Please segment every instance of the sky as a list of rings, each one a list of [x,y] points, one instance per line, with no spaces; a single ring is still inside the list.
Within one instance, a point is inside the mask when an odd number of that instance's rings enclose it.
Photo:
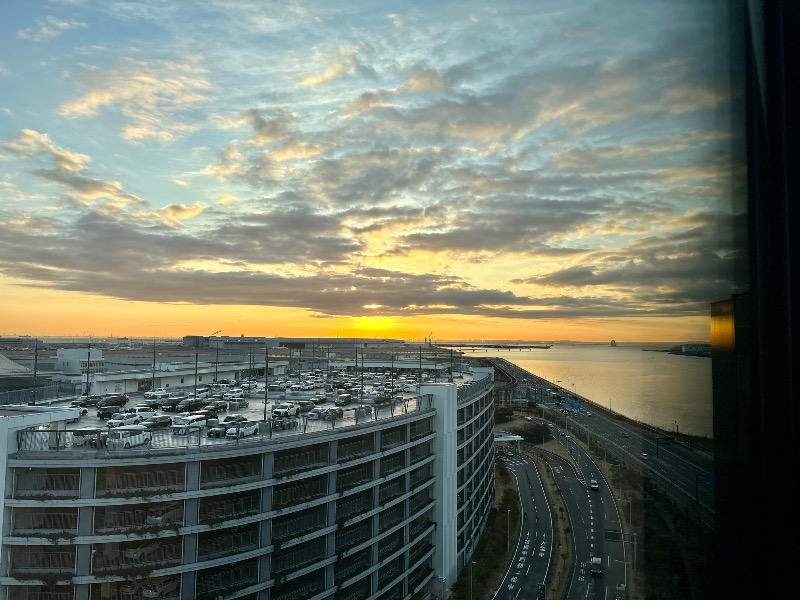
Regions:
[[[0,10],[0,334],[126,336],[239,335],[461,339],[700,341],[709,339],[709,302],[728,298],[736,290],[737,236],[745,220],[733,212],[731,198],[744,186],[744,171],[731,149],[741,135],[732,114],[727,55],[728,34],[719,2],[698,0],[364,2],[223,0],[39,0],[9,0]]]

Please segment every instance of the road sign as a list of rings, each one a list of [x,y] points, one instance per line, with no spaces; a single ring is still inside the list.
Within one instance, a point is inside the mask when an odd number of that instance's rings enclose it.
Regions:
[[[622,538],[622,534],[620,530],[616,530],[606,529],[605,532],[605,541],[619,542]]]
[[[671,437],[665,437],[661,438],[657,438],[659,443],[663,445],[674,445],[675,441],[675,439]]]
[[[714,476],[713,472],[708,472],[705,477],[705,483],[712,486],[714,485]]]
[[[537,589],[537,600],[546,600],[546,586],[543,584],[538,584]]]

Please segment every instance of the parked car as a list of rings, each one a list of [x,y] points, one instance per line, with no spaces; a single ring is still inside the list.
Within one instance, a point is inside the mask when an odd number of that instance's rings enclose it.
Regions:
[[[271,422],[273,430],[283,430],[296,429],[298,426],[298,421],[294,418],[290,418],[281,417],[277,418],[273,418]]]
[[[338,407],[328,407],[322,414],[322,420],[342,419],[344,412],[342,408]]]
[[[97,447],[97,441],[101,433],[108,433],[100,428],[82,428],[71,431],[72,439],[72,446],[82,446]]]
[[[242,422],[233,427],[228,428],[226,432],[226,438],[242,438],[251,435],[256,435],[259,430],[258,422]]]
[[[246,408],[250,405],[248,400],[243,398],[240,398],[234,401],[237,403],[239,408]]]
[[[171,396],[161,399],[161,406],[162,410],[167,411],[176,411],[176,408],[179,403],[187,398],[187,396],[181,395],[177,395],[175,396]]]
[[[208,431],[208,437],[213,437],[218,438],[225,437],[226,432],[231,426],[233,424],[247,421],[247,417],[240,414],[230,414],[225,416],[225,418],[220,421],[218,425],[211,427]]]
[[[156,415],[142,421],[140,425],[144,426],[148,429],[152,429],[167,428],[171,427],[172,423],[172,417],[164,415]]]
[[[198,398],[186,398],[177,403],[175,410],[177,412],[190,412],[198,410],[202,408],[206,405],[205,401]]]
[[[190,395],[191,398],[204,399],[208,398],[209,394],[209,393],[208,389],[202,388],[197,388],[194,393]]]
[[[227,411],[228,402],[221,400],[213,400],[207,402],[204,406],[205,409],[213,410],[217,412],[223,412]]]
[[[312,409],[307,413],[307,418],[311,420],[317,420],[322,418],[321,416],[323,412],[324,412],[328,409],[320,407],[316,407]]]
[[[113,415],[121,411],[121,407],[114,405],[112,406],[102,407],[98,409],[97,414],[97,418],[102,419],[109,419],[113,417]]]
[[[147,406],[151,408],[162,408],[162,399],[143,399],[138,403],[143,406]]]
[[[133,413],[114,413],[109,421],[107,421],[107,427],[111,428],[118,427],[125,425],[138,425],[141,420],[137,414]]]
[[[154,388],[144,393],[144,398],[151,399],[158,399],[165,398],[169,396],[169,392],[164,388]]]
[[[152,440],[152,433],[145,427],[140,424],[134,425],[121,426],[109,429],[107,441],[107,446],[112,449],[126,449],[137,446],[149,445]]]
[[[223,394],[223,400],[233,400],[237,399],[244,398],[244,391],[240,388],[236,388],[228,391]]]
[[[81,395],[75,400],[71,402],[70,406],[75,407],[95,407],[98,402],[104,398],[98,395]]]
[[[297,400],[297,406],[301,413],[306,413],[313,409],[315,406],[314,402],[310,400]]]
[[[138,415],[143,420],[147,419],[156,415],[156,411],[151,407],[144,405],[137,405],[132,408],[126,409],[125,412],[134,413]]]
[[[188,415],[184,416],[182,415],[177,417],[173,420],[172,433],[178,435],[186,435],[190,429],[202,428],[207,424],[207,417],[204,415]]]
[[[283,403],[275,405],[272,409],[272,418],[282,417],[297,416],[300,414],[300,407],[292,403]]]
[[[124,395],[118,395],[108,396],[98,400],[95,406],[99,409],[112,406],[118,406],[116,407],[124,406],[129,400],[129,396],[122,394]]]

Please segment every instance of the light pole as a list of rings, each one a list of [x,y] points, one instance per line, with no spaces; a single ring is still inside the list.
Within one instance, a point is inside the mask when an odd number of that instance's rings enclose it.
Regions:
[[[470,561],[470,600],[473,600],[473,569],[474,561]]]
[[[508,509],[507,512],[507,553],[510,552],[510,509]]]
[[[269,391],[269,360],[268,345],[265,339],[265,380],[264,403],[264,421],[267,422],[268,389]]]

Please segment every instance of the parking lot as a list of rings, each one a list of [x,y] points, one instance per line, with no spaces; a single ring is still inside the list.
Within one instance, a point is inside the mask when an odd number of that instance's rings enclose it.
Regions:
[[[416,410],[416,394],[408,392],[398,396],[391,404],[374,405],[365,402],[363,408],[356,402],[341,407],[342,416],[332,420],[308,418],[308,411],[300,413],[299,417],[286,419],[272,419],[272,409],[275,405],[309,399],[323,394],[322,389],[312,390],[304,393],[288,391],[269,391],[266,412],[263,386],[254,392],[245,392],[247,406],[237,406],[237,400],[228,401],[228,409],[218,412],[218,421],[222,421],[227,415],[238,414],[246,418],[248,422],[259,422],[258,432],[254,436],[278,437],[325,430],[330,428],[351,426],[368,419],[385,418],[399,414],[406,410]],[[231,443],[224,437],[209,437],[208,431],[214,425],[213,421],[204,426],[187,428],[184,435],[173,433],[173,427],[153,429],[150,444],[152,448]],[[108,418],[97,418],[97,408],[87,406],[87,413],[67,428],[71,430],[87,428],[107,429]],[[124,413],[144,401],[143,393],[128,394],[129,400],[119,411]],[[321,408],[333,408],[335,395],[330,395],[325,402],[316,404]],[[155,408],[156,414],[176,418],[180,413]]]

